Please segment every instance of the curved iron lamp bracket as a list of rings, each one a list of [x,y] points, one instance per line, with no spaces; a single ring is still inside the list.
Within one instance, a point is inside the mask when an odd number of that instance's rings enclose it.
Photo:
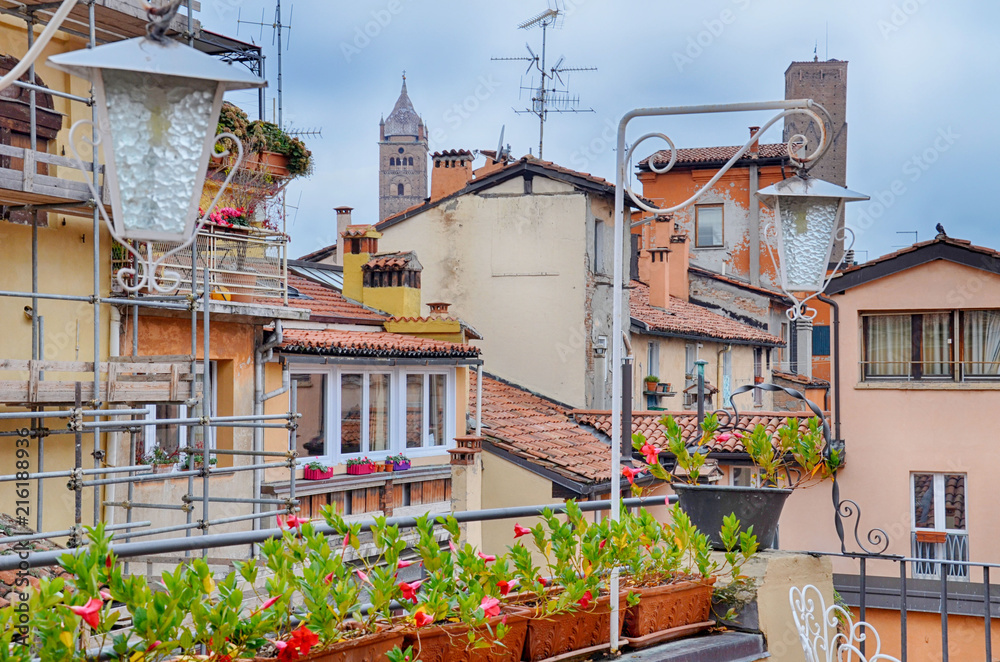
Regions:
[[[144,289],[163,294],[174,292],[180,285],[182,278],[177,271],[165,267],[164,263],[168,258],[191,245],[209,218],[243,161],[244,153],[242,142],[232,133],[217,134],[215,144],[223,143],[223,151],[217,152],[213,149],[212,158],[221,159],[231,154],[222,141],[227,138],[235,143],[237,151],[236,160],[205,213],[196,223],[189,237],[169,251],[154,259],[151,242],[142,242],[138,249],[117,233],[91,177],[91,171],[85,166],[76,146],[76,139],[93,148],[101,144],[99,132],[93,131],[94,123],[90,120],[80,120],[72,125],[69,135],[69,149],[77,168],[82,172],[96,206],[112,237],[133,256],[133,266],[120,269],[115,273],[116,282],[124,291],[134,294]],[[75,135],[79,129],[89,125],[92,134]]]
[[[738,427],[739,413],[735,403],[735,396],[752,391],[780,392],[804,403],[815,416],[821,420],[824,439],[824,456],[829,459],[833,450],[837,449],[843,459],[845,451],[843,441],[832,439],[831,429],[821,408],[810,400],[800,391],[770,383],[739,386],[731,395],[729,399],[732,410],[716,410],[711,412],[720,418],[719,431],[737,430],[749,433],[747,429]],[[832,484],[832,501],[835,509],[834,522],[841,546],[841,553],[847,554],[843,519],[855,518],[853,531],[856,544],[863,555],[883,555],[888,548],[890,540],[886,530],[877,527],[869,530],[864,536],[867,543],[863,542],[860,530],[861,509],[856,501],[849,499],[841,499],[836,469],[834,470]],[[704,447],[700,443],[695,450],[699,451]]]

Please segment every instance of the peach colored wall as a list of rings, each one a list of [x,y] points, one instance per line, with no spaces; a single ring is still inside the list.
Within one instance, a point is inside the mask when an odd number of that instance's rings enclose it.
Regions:
[[[856,287],[836,297],[840,304],[842,332],[841,351],[843,426],[842,435],[846,441],[847,465],[839,477],[842,498],[856,499],[863,511],[862,532],[877,526],[887,530],[892,541],[888,553],[910,555],[910,472],[951,472],[967,474],[967,512],[971,560],[987,562],[1000,562],[1000,521],[995,516],[997,475],[992,460],[996,452],[995,435],[982,425],[1000,402],[1000,383],[863,383],[858,380],[861,354],[861,312],[1000,308],[1000,276],[950,262],[939,260]],[[840,551],[834,530],[829,484],[792,494],[782,516],[781,539],[783,548]],[[856,566],[837,566],[835,572],[856,572]],[[854,524],[848,521],[848,537]],[[894,573],[894,567],[880,574]]]
[[[937,662],[942,659],[941,638],[941,618],[939,614],[920,612],[907,612],[907,662]],[[985,650],[984,619],[979,617],[948,615],[948,641],[949,659],[964,662],[986,662]],[[900,653],[900,611],[877,609],[867,609],[866,620],[872,624],[881,637],[883,653],[898,657]],[[1000,641],[1000,618],[991,620],[992,639],[995,647]],[[854,608],[854,616],[858,619],[858,610]],[[874,651],[869,644],[868,655]]]

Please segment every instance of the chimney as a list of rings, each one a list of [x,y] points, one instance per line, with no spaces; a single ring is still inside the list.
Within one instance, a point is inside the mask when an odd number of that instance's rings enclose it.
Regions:
[[[669,308],[670,285],[671,275],[669,255],[671,252],[671,248],[652,248],[647,251],[649,258],[648,270],[649,286],[649,297],[650,305],[659,308],[665,309]]]
[[[343,245],[343,296],[358,302],[363,302],[363,268],[378,250],[378,240],[382,235],[371,225],[348,225],[344,230],[338,242],[338,252]]]
[[[451,304],[442,302],[435,302],[427,304],[430,310],[430,315],[436,315],[447,316],[449,308]]]
[[[345,206],[335,207],[337,228],[337,251],[335,264],[339,266],[343,266],[344,247],[343,234],[347,227],[351,225],[351,213],[353,208]]]
[[[472,178],[472,168],[473,154],[467,150],[452,150],[432,153],[431,201],[445,197],[462,189]]]
[[[671,235],[670,240],[671,253],[668,265],[670,273],[669,278],[669,295],[687,301],[689,300],[689,280],[688,276],[689,262],[688,234],[679,234]]]
[[[403,318],[418,318],[421,313],[421,277],[422,267],[414,251],[384,253],[373,256],[361,266],[362,278],[362,304],[383,311],[394,317]]]
[[[754,140],[750,146],[748,151],[751,156],[756,156],[759,152],[759,140]],[[760,130],[760,126],[750,126],[749,129],[751,137],[752,137]]]

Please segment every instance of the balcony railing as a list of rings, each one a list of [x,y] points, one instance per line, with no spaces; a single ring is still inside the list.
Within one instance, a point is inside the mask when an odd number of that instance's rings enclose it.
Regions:
[[[912,554],[914,558],[928,560],[924,562],[916,561],[913,566],[913,576],[921,578],[934,579],[939,577],[941,565],[940,561],[956,561],[965,562],[969,560],[968,533],[955,533],[914,531],[912,535]],[[969,580],[969,567],[961,564],[946,565],[949,578],[963,580]]]
[[[287,235],[258,228],[222,228],[215,226],[206,226],[198,234],[194,244],[198,289],[202,288],[204,269],[208,266],[210,291],[214,300],[248,303],[260,300],[266,303],[287,302],[288,273],[287,268]],[[182,278],[178,292],[191,292],[192,248],[186,248],[167,258],[162,269],[175,271]],[[120,268],[131,267],[131,256],[120,247],[112,260],[112,291],[121,291],[115,276]],[[154,259],[170,251],[175,246],[165,242],[150,242]]]
[[[883,361],[859,361],[859,380],[866,382],[899,381],[930,382],[946,382],[995,381],[1000,379],[1000,363],[994,361],[932,360],[925,361],[903,360],[893,361],[885,360]]]

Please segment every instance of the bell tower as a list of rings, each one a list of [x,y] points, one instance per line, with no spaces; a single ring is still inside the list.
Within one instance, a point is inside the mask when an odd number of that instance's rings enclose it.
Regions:
[[[401,93],[388,117],[380,121],[379,158],[379,221],[425,201],[428,195],[428,151],[427,130],[422,120],[415,110],[408,96],[404,71]]]

